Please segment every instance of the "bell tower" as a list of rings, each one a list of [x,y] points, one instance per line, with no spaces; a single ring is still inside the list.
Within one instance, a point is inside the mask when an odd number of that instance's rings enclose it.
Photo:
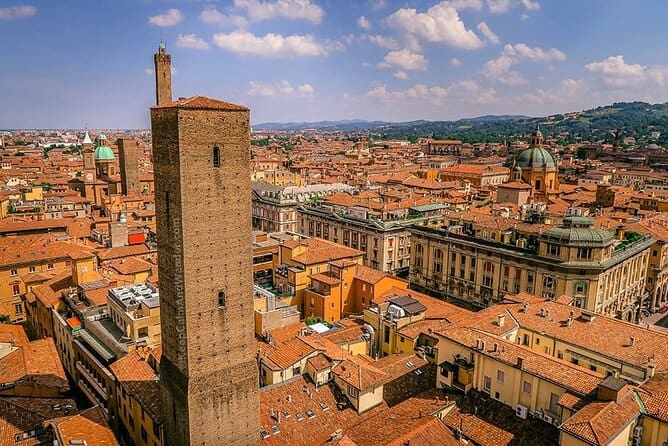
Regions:
[[[94,186],[96,182],[96,168],[95,161],[94,146],[88,132],[86,131],[84,139],[82,142],[82,147],[84,163],[83,178],[85,187],[84,192],[85,197],[88,198],[94,199]]]
[[[154,54],[154,68],[156,84],[156,105],[163,105],[172,102],[171,70],[171,55],[166,52],[165,44],[162,41],[159,45],[158,52]]]

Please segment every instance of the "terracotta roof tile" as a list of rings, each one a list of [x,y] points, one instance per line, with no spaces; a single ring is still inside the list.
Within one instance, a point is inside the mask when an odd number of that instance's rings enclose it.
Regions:
[[[246,107],[202,96],[192,96],[194,97],[185,98],[161,105],[155,105],[152,109],[169,108],[196,109],[213,110],[245,111],[250,110]]]
[[[622,428],[640,414],[640,409],[634,391],[629,391],[618,404],[614,401],[606,402],[591,402],[565,421],[560,428],[564,432],[581,439],[593,445],[605,445],[615,438]]]

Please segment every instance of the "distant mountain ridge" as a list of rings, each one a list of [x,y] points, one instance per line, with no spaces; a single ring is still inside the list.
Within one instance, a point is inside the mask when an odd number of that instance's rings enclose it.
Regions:
[[[450,121],[432,121],[420,120],[405,122],[368,121],[360,119],[337,121],[328,121],[293,123],[265,123],[252,126],[254,130],[266,130],[301,131],[311,129],[344,132],[364,132],[376,138],[404,138],[414,140],[420,137],[453,138],[461,139],[467,142],[502,142],[512,138],[521,137],[530,132],[539,124],[544,136],[554,136],[564,143],[580,141],[612,141],[612,131],[619,129],[623,136],[631,136],[640,141],[668,144],[668,103],[658,104],[651,104],[644,102],[620,102],[583,111],[559,114],[542,117],[531,117],[520,115],[487,115]]]

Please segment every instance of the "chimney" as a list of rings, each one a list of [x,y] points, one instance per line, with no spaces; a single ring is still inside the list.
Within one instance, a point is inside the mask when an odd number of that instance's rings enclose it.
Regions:
[[[656,366],[655,361],[653,357],[651,357],[648,363],[646,377],[650,378],[654,376],[656,371]]]
[[[482,340],[479,338],[477,338],[476,341],[476,349],[480,350],[482,348],[481,346]]]
[[[497,323],[499,327],[504,327],[505,325],[505,314],[499,314]]]
[[[571,326],[573,322],[573,318],[572,317],[568,317],[566,322],[566,326],[569,327]]]
[[[524,358],[523,356],[518,356],[517,359],[517,366],[520,370],[521,369],[523,368],[523,364]]]
[[[629,342],[629,346],[632,347],[635,345],[635,341],[636,341],[635,337],[631,336]]]
[[[277,416],[276,419],[278,424],[280,424],[282,420],[282,414],[280,410],[277,412]]]
[[[528,312],[529,306],[529,302],[527,301],[525,301],[523,305],[523,310],[525,313]]]
[[[541,308],[540,311],[540,315],[541,317],[545,317],[546,316],[545,312],[546,312],[545,308]]]
[[[496,343],[493,343],[493,350],[491,351],[495,352],[498,352],[498,347],[499,347],[498,343],[494,342]]]
[[[481,339],[481,344],[480,348],[483,353],[486,349],[486,341],[482,340]]]

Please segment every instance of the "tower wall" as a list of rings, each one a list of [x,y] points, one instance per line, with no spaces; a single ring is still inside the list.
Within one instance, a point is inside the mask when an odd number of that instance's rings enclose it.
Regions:
[[[251,195],[249,169],[250,137],[249,110],[191,109],[174,107],[155,107],[151,112],[152,125],[159,268],[160,276],[162,338],[161,381],[163,392],[165,444],[186,445],[249,445],[259,443],[258,371],[255,354],[252,294],[251,229]],[[220,167],[213,167],[213,146],[219,147]]]

